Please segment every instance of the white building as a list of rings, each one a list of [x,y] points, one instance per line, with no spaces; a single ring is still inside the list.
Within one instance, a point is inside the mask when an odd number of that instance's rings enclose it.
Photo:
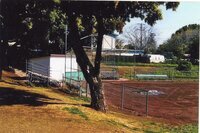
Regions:
[[[114,36],[110,35],[104,35],[103,37],[102,46],[102,50],[108,50],[115,49],[116,45],[116,38]]]
[[[150,63],[157,63],[164,62],[165,61],[165,57],[163,55],[155,54],[147,54],[147,55],[149,59]]]
[[[42,77],[47,77],[51,80],[54,80],[59,81],[63,80],[63,76],[65,75],[65,72],[73,72],[78,71],[78,65],[76,61],[76,57],[74,56],[68,55],[67,54],[65,59],[65,55],[57,54],[52,54],[49,56],[34,58],[30,59],[27,64],[27,69],[28,73],[34,74],[39,76]]]

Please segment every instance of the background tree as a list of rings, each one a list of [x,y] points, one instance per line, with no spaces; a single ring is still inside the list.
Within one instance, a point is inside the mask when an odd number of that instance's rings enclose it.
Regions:
[[[166,53],[170,53],[180,59],[180,58],[184,58],[184,54],[190,54],[191,56],[191,60],[198,59],[199,45],[199,25],[195,24],[190,24],[192,25],[187,25],[183,27],[178,30],[173,34],[172,35],[170,39],[169,39],[161,45],[159,47],[157,52],[165,55]]]
[[[116,39],[116,49],[123,49],[124,45],[123,44],[124,42],[122,40],[118,39]]]
[[[156,49],[156,46],[155,33],[153,33],[153,31],[152,27],[149,26],[145,24],[140,23],[142,24],[138,24],[135,26],[130,26],[127,30],[123,32],[122,37],[123,35],[123,40],[127,42],[128,44],[127,48],[131,49],[144,50],[146,54],[147,53],[154,53]]]
[[[147,41],[147,46],[145,50],[146,53],[151,53],[151,54],[156,52],[157,44],[155,37],[155,34],[154,33],[150,33],[149,37]]]
[[[198,63],[199,57],[199,40],[198,36],[196,36],[190,40],[192,41],[191,42],[189,46],[189,50],[188,53],[190,54],[190,58],[192,63],[195,64],[199,65],[199,61]]]

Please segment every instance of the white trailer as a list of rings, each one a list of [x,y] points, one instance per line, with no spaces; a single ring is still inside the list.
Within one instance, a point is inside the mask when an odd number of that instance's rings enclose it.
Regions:
[[[27,63],[27,73],[39,76],[40,77],[48,78],[49,80],[62,81],[64,76],[66,72],[73,72],[78,71],[78,65],[76,61],[76,57],[73,55],[66,55],[66,58],[65,55],[57,54],[51,54],[50,56],[34,58],[30,59]]]
[[[149,59],[150,63],[157,63],[164,62],[165,61],[165,57],[163,55],[155,54],[147,54],[147,55]]]

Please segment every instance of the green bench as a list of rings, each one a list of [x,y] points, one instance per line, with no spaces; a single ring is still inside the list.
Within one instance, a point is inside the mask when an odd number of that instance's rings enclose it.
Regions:
[[[167,75],[153,74],[136,74],[136,78],[139,79],[168,79],[168,76]]]

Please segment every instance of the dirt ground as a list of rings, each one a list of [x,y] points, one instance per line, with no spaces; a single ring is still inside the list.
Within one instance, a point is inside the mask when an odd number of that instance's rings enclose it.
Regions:
[[[164,121],[174,124],[194,123],[198,123],[198,97],[199,91],[198,87],[199,87],[198,81],[104,81],[105,93],[107,102],[109,106],[116,109],[121,110],[122,104],[122,88],[124,83],[124,89],[123,111],[130,114],[141,115],[145,115],[146,111],[146,96],[142,93],[138,93],[132,91],[139,88],[141,89],[150,90],[156,90],[163,93],[159,95],[149,95],[148,100],[148,116]]]

